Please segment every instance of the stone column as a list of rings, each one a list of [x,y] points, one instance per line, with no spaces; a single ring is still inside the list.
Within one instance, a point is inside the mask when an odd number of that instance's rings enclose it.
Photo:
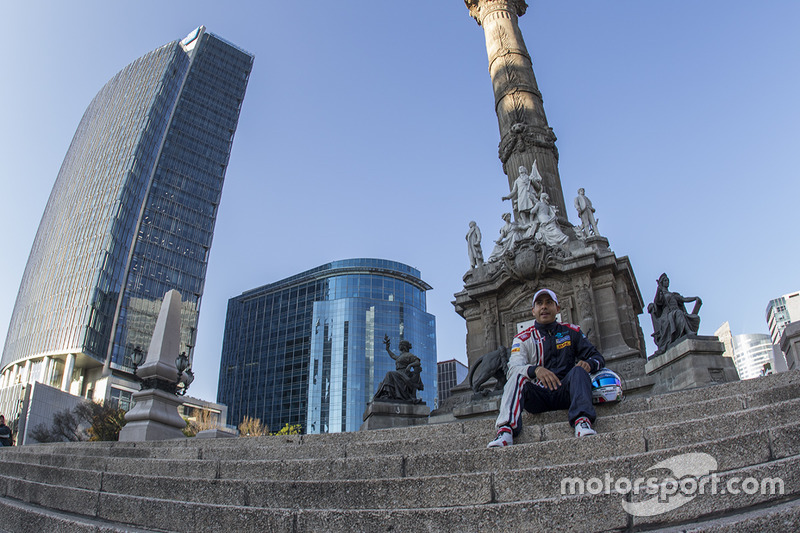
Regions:
[[[509,189],[519,174],[518,166],[525,166],[529,173],[535,159],[543,181],[543,190],[549,195],[551,205],[557,206],[559,220],[562,225],[568,225],[565,203],[558,168],[558,153],[555,145],[556,137],[545,116],[542,97],[537,84],[529,55],[519,28],[518,17],[525,13],[528,4],[523,0],[464,0],[471,15],[484,30],[490,73],[494,91],[496,111],[500,133],[499,155],[508,178]]]
[[[50,363],[51,365],[51,360],[50,356],[44,356],[43,361],[42,367],[38,381],[39,381],[45,384],[49,384],[48,382]]]
[[[29,381],[30,377],[31,364],[32,364],[30,359],[26,359],[25,365],[23,371],[22,383],[26,383]]]
[[[71,382],[72,374],[74,370],[75,354],[69,353],[66,358],[62,379],[61,388],[62,391],[69,392]]]
[[[187,425],[178,412],[178,408],[183,402],[182,398],[176,395],[178,376],[175,361],[180,349],[181,339],[181,297],[177,290],[171,290],[165,294],[145,361],[137,370],[138,377],[143,380],[143,389],[133,394],[134,406],[125,416],[126,424],[119,434],[119,441],[146,441],[185,438],[181,430]]]

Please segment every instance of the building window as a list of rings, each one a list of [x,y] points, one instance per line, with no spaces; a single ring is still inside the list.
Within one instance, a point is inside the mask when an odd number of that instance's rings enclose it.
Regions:
[[[110,405],[121,410],[128,412],[132,406],[132,392],[126,391],[112,387],[109,396],[109,400]]]

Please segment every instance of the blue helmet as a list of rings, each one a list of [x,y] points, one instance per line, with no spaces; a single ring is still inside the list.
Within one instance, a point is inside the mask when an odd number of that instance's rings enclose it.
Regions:
[[[623,393],[621,380],[620,376],[608,368],[604,368],[591,375],[592,391],[592,402],[596,404],[610,402],[617,402],[623,400]]]

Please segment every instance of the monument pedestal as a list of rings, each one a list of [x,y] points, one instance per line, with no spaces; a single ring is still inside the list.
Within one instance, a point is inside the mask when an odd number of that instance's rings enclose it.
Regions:
[[[655,383],[652,390],[654,394],[708,386],[720,383],[738,381],[738,375],[732,359],[723,356],[724,346],[716,336],[705,336],[689,335],[677,344],[661,354],[650,358],[645,365],[645,370],[648,376],[655,378]]]
[[[182,377],[177,370],[175,356],[180,352],[181,297],[177,290],[171,290],[165,294],[144,364],[134,371],[142,382],[143,390],[133,393],[132,398],[135,402],[133,408],[125,414],[126,425],[120,430],[119,440],[138,442],[182,438],[186,438],[182,431],[186,427],[186,423],[178,412],[178,408],[183,402],[182,397],[176,395],[176,388]]]
[[[178,413],[177,409],[183,402],[182,398],[173,394],[157,389],[148,389],[143,391],[138,391],[132,395],[135,405],[125,416],[127,423],[120,432],[119,440],[137,442],[186,438],[181,429],[186,428],[186,423]]]
[[[583,240],[575,238],[569,242],[568,249],[555,248],[529,238],[518,241],[514,248],[495,260],[471,269],[464,277],[464,289],[455,295],[454,305],[457,313],[466,319],[467,335],[467,356],[470,368],[483,355],[502,346],[510,347],[516,334],[533,323],[531,299],[536,290],[545,287],[554,290],[558,297],[561,310],[560,321],[580,325],[583,332],[605,357],[606,365],[624,377],[626,392],[647,392],[653,383],[645,374],[645,349],[644,336],[637,319],[644,306],[633,271],[627,257],[618,258],[609,248],[607,239],[598,236]]]
[[[382,429],[400,427],[406,427],[418,425],[427,424],[430,410],[425,403],[415,403],[374,400],[368,404],[363,415],[363,423],[359,430]]]

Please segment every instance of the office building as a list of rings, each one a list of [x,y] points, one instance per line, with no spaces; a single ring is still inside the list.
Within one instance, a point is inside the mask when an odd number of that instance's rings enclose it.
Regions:
[[[800,320],[800,291],[795,293],[787,294],[770,301],[766,310],[766,318],[768,325],[772,342],[776,345],[780,346],[781,335],[789,323]]]
[[[287,425],[301,425],[303,433],[330,433],[359,430],[366,407],[387,371],[395,369],[395,363],[386,351],[383,338],[388,335],[393,353],[399,354],[399,340],[406,340],[412,344],[411,352],[421,359],[424,390],[416,394],[432,409],[437,391],[436,367],[435,317],[426,312],[426,291],[432,288],[421,279],[419,270],[397,262],[380,259],[350,259],[328,263],[277,282],[251,290],[229,300],[222,350],[217,401],[228,406],[229,423],[236,426],[247,416],[259,419],[274,432]]]
[[[727,321],[714,333],[725,346],[724,356],[732,357],[740,380],[750,379],[770,373],[782,372],[788,370],[785,357],[778,347],[772,343],[769,335],[763,334],[743,334],[733,335]]]
[[[173,288],[181,292],[183,308],[182,347],[191,357],[212,236],[230,151],[254,56],[200,27],[181,40],[176,40],[137,59],[117,73],[95,96],[83,115],[52,189],[23,275],[3,351],[1,386],[24,388],[26,383],[40,382],[81,397],[127,404],[138,386],[131,379],[130,355],[137,346],[147,351],[164,294]]]
[[[438,370],[437,374],[438,384],[438,406],[441,406],[443,401],[451,396],[451,388],[463,382],[466,378],[468,374],[468,367],[456,359],[452,359],[447,361],[438,362]]]

